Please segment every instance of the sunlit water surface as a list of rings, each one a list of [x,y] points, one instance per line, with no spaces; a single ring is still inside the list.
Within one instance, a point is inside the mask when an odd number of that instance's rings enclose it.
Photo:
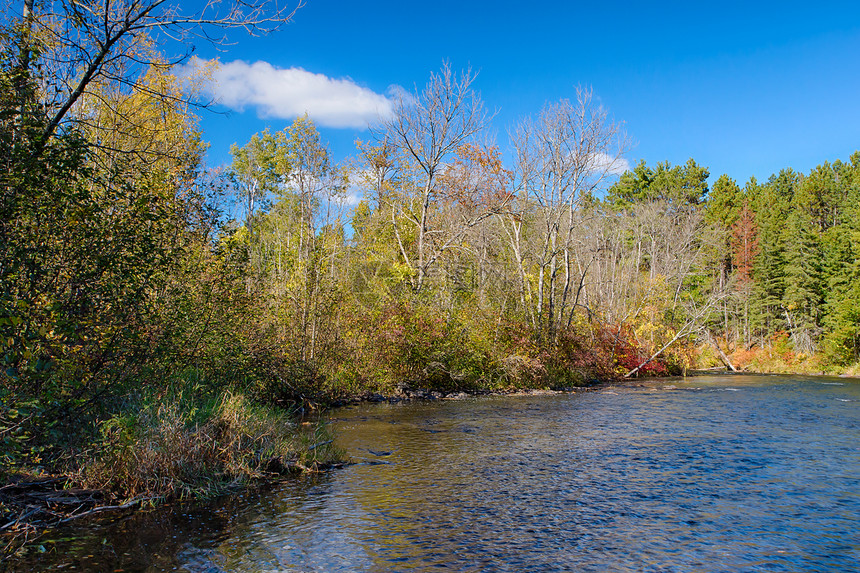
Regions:
[[[755,376],[711,376],[567,395],[471,398],[460,401],[361,406],[338,410],[332,416],[341,444],[357,464],[318,478],[288,482],[262,492],[201,504],[176,506],[62,532],[41,543],[45,553],[32,553],[27,562],[7,563],[7,570],[255,572],[523,571],[860,571],[860,382],[845,379]]]

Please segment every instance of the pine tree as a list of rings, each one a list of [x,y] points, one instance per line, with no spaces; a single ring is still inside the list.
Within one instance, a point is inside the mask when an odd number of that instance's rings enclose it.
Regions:
[[[826,314],[824,318],[825,335],[823,345],[826,359],[837,364],[847,364],[860,361],[860,275],[860,151],[851,156],[849,163],[834,162],[842,200],[838,211],[839,224],[829,228],[822,238],[825,256],[824,261],[824,273],[827,287],[824,307]]]
[[[786,319],[786,323],[796,350],[809,354],[815,352],[821,317],[822,297],[822,259],[819,238],[811,218],[800,208],[789,214],[785,235],[786,252],[785,285],[782,304]]]
[[[785,250],[783,230],[798,177],[790,170],[782,170],[779,175],[773,175],[765,186],[760,186],[752,179],[747,186],[747,195],[756,214],[756,223],[759,229],[758,238],[759,253],[753,266],[754,289],[751,321],[762,336],[769,336],[780,330],[784,330],[787,326],[782,306],[782,301],[785,290]]]

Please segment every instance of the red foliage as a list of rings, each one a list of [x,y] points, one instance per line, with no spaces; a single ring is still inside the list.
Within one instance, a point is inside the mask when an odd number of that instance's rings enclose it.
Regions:
[[[751,276],[754,260],[758,252],[758,239],[757,234],[758,230],[754,218],[754,213],[749,209],[747,201],[745,202],[739,218],[732,226],[731,246],[732,250],[732,264],[736,267],[739,280],[743,283],[748,283],[752,281]]]
[[[595,325],[589,333],[581,333],[570,330],[560,334],[555,357],[564,367],[588,370],[600,379],[613,379],[635,368],[644,362],[649,356],[637,343],[631,327],[625,326]],[[640,372],[644,375],[661,376],[669,374],[665,360],[658,358],[641,367]]]

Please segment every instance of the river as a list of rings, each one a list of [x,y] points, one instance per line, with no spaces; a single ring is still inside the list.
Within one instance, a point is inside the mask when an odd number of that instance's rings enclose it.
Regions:
[[[261,491],[200,504],[181,504],[56,532],[25,560],[5,564],[8,571],[371,572],[408,571],[618,571],[622,572],[797,571],[858,571],[860,553],[860,381],[835,378],[730,375],[647,382],[643,385],[559,395],[477,397],[454,401],[362,405],[333,411],[331,418],[342,445],[356,463],[323,476],[292,480]]]

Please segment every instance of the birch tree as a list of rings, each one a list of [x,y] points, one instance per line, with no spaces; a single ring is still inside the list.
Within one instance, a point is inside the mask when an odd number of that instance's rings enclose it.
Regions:
[[[477,75],[468,69],[458,75],[453,72],[449,63],[445,62],[439,73],[431,73],[429,82],[423,90],[413,95],[402,93],[395,99],[393,115],[377,138],[389,141],[411,166],[411,172],[405,175],[400,193],[393,194],[390,199],[392,222],[401,258],[412,269],[411,286],[417,293],[424,287],[429,271],[444,252],[453,246],[466,230],[489,216],[487,212],[474,213],[459,220],[454,228],[446,230],[438,227],[433,216],[440,189],[440,177],[447,161],[451,159],[459,147],[471,141],[488,123],[489,117],[478,94],[472,88]],[[414,245],[409,239],[408,235],[414,236]]]
[[[561,327],[570,322],[589,262],[577,259],[576,230],[581,202],[605,187],[607,183],[620,169],[627,142],[619,124],[611,120],[606,110],[595,102],[591,89],[579,88],[575,102],[566,100],[546,106],[537,117],[524,120],[512,133],[514,155],[514,188],[517,209],[506,216],[500,217],[517,264],[521,283],[521,297],[527,307],[530,318],[541,339],[552,342]],[[529,220],[535,230],[526,238],[523,224]]]

